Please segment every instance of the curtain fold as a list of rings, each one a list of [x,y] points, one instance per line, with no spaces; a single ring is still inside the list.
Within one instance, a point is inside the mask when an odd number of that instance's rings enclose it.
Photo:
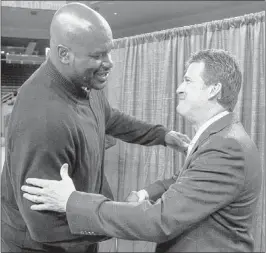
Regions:
[[[189,123],[176,113],[177,102],[176,97],[176,90],[183,77],[185,63],[193,52],[209,48],[224,49],[232,53],[239,61],[243,76],[243,81],[235,111],[239,116],[246,130],[256,144],[259,150],[264,173],[265,133],[265,38],[265,12],[259,12],[233,18],[210,22],[192,26],[177,28],[115,40],[115,47],[111,54],[115,65],[108,82],[107,95],[111,105],[130,115],[154,124],[162,124],[171,129],[185,133],[192,137],[194,133]],[[116,199],[123,202],[131,190],[138,190],[158,179],[168,178],[181,168],[185,160],[182,155],[164,147],[145,147],[124,143],[118,140],[117,145],[106,151],[106,173]],[[256,217],[253,228],[255,243],[255,252],[265,252],[265,177],[263,177],[263,187]],[[131,242],[119,239],[116,246],[114,239],[100,244],[100,251],[108,251],[112,250],[141,252],[154,250],[155,244],[146,242]]]

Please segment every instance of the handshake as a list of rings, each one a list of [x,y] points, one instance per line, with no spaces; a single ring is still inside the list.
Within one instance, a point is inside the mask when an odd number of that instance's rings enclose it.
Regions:
[[[128,196],[126,199],[126,202],[141,202],[145,200],[148,200],[149,199],[149,195],[147,191],[143,189],[139,191],[132,191]]]

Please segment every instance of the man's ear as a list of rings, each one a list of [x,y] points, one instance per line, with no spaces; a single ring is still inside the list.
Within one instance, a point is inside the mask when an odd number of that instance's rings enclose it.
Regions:
[[[69,49],[66,47],[62,45],[58,45],[57,50],[58,48],[58,54],[60,61],[64,64],[69,64],[70,60]]]
[[[222,86],[222,84],[221,83],[217,83],[213,85],[210,85],[209,99],[214,99],[212,98],[217,97],[219,99],[221,98]]]

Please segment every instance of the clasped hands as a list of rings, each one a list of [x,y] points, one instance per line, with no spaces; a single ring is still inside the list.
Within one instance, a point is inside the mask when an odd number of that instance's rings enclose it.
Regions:
[[[34,203],[31,207],[32,210],[41,211],[47,211],[66,212],[67,201],[72,193],[76,190],[74,184],[72,180],[68,174],[68,164],[64,164],[61,168],[60,173],[62,180],[58,181],[56,180],[50,180],[34,178],[29,178],[25,180],[28,185],[23,185],[20,190],[24,191],[23,197]],[[186,153],[190,140],[186,135],[173,131],[171,131],[165,135],[165,143],[166,145],[183,153]],[[139,191],[132,191],[126,199],[127,202],[140,202],[149,198],[148,194],[144,189]]]
[[[20,190],[24,191],[23,197],[34,203],[31,207],[31,210],[40,211],[47,211],[66,212],[67,201],[72,193],[76,190],[74,184],[72,180],[68,174],[68,164],[64,164],[61,168],[60,173],[62,179],[61,181],[51,180],[47,180],[34,178],[30,178],[26,180],[27,185],[23,185]],[[140,192],[132,191],[125,201],[129,202],[140,202],[148,198],[147,192],[144,190],[138,191]]]

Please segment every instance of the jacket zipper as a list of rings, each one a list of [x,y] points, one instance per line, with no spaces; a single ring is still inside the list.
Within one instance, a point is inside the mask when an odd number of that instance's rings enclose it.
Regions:
[[[87,95],[89,103],[89,106],[95,119],[97,127],[96,131],[98,134],[99,137],[99,122],[93,109],[91,103],[93,100],[91,94],[90,96],[90,92],[88,92]]]

